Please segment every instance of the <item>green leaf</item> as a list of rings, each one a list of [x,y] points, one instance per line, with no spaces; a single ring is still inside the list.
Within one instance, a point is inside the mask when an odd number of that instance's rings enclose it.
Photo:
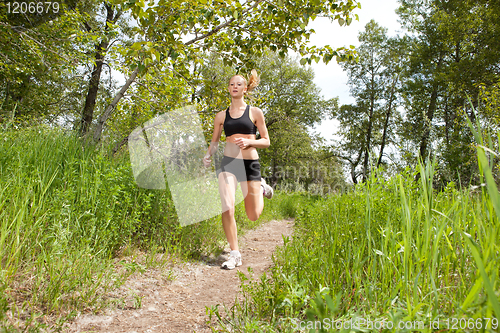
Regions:
[[[463,234],[466,242],[470,249],[480,273],[483,280],[484,287],[488,296],[488,300],[490,301],[496,316],[496,317],[500,317],[500,303],[495,293],[493,286],[489,277],[487,273],[476,242],[472,238],[472,237],[464,232]],[[493,281],[495,279],[493,276]]]
[[[464,312],[476,298],[477,295],[481,289],[482,285],[482,279],[480,276],[476,281],[473,287],[470,291],[470,292],[462,304],[461,307],[461,308]]]
[[[307,59],[306,58],[302,58],[300,61],[300,65],[304,66],[307,62]]]
[[[135,42],[135,43],[131,45],[131,49],[134,50],[140,50],[142,47],[142,43],[140,42]]]
[[[154,50],[153,53],[154,56],[156,61],[160,61],[161,56],[159,52],[156,50]]]

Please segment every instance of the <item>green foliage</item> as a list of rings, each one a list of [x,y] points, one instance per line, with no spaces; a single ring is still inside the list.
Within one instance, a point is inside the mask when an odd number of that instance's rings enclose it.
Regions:
[[[144,75],[137,79],[137,84],[129,89],[130,97],[119,104],[107,123],[106,142],[111,142],[124,143],[123,139],[127,137],[135,128],[143,124],[154,117],[176,109],[189,102],[186,96],[189,96],[189,87],[183,79],[175,76],[170,70],[162,70],[154,68]]]
[[[314,82],[315,74],[311,67],[305,67],[299,64],[299,60],[288,56],[284,58],[275,52],[266,51],[262,56],[253,58],[257,67],[261,73],[261,83],[258,89],[257,100],[262,109],[267,111],[267,117],[268,127],[271,128],[276,124],[287,121],[295,122],[303,126],[312,127],[323,119],[333,111],[337,106],[337,98],[325,100],[321,94],[321,90]]]
[[[498,154],[482,146],[488,142],[477,134],[479,163],[487,186],[478,192],[456,188],[452,183],[440,193],[433,188],[434,163],[419,165],[420,181],[414,182],[415,171],[409,170],[388,180],[372,175],[368,181],[349,193],[308,202],[298,211],[293,240],[285,239],[285,244],[277,253],[271,276],[264,276],[258,281],[245,281],[242,287],[247,300],[243,304],[235,306],[234,313],[222,321],[227,331],[250,332],[236,324],[235,317],[240,322],[250,322],[267,332],[292,332],[299,321],[318,321],[326,318],[343,322],[362,317],[366,320],[392,322],[395,329],[384,329],[383,332],[395,332],[400,322],[417,321],[422,323],[424,332],[432,332],[431,323],[441,320],[441,329],[446,329],[444,319],[455,318],[469,321],[484,318],[498,318],[500,289],[499,250],[500,214],[499,193],[491,172],[493,168],[486,154]],[[484,332],[493,332],[497,329],[490,323]]]
[[[0,124],[12,114],[21,121],[25,118],[49,119],[53,121],[54,117],[65,115],[72,115],[72,110],[80,107],[82,80],[79,65],[86,63],[88,59],[85,53],[88,49],[87,45],[78,37],[81,31],[80,25],[85,18],[84,13],[87,7],[92,7],[92,1],[81,1],[76,4],[71,0],[66,3],[73,8],[69,11],[62,2],[57,2],[60,6],[57,15],[51,15],[54,10],[50,8],[48,15],[25,14],[27,15],[15,14],[8,15],[6,3],[2,2],[0,6],[0,70],[0,108],[2,112],[0,118]]]
[[[76,311],[97,311],[110,302],[104,297],[106,292],[121,285],[134,268],[124,265],[120,270],[120,260],[113,260],[130,248],[142,248],[154,253],[160,252],[183,258],[190,258],[221,251],[224,245],[224,234],[218,217],[183,228],[179,227],[173,202],[168,192],[139,189],[135,184],[127,154],[109,158],[106,152],[107,148],[98,149],[83,145],[82,141],[69,133],[40,126],[26,129],[2,131],[0,137],[0,324],[16,325],[3,315],[9,308],[14,318],[26,318],[23,313],[30,313],[32,317],[25,325],[42,325],[40,319],[45,315],[60,317],[61,322],[74,315]],[[237,210],[239,220],[244,214],[244,207],[240,205]],[[243,219],[242,229],[253,226]]]
[[[262,82],[256,95],[260,107],[264,110],[271,143],[270,147],[260,153],[262,163],[265,167],[265,177],[276,187],[284,190],[295,185],[304,186],[306,191],[313,191],[319,192],[339,184],[343,184],[340,168],[336,160],[322,150],[323,141],[311,133],[311,129],[335,109],[338,102],[337,97],[325,101],[314,81],[314,74],[311,68],[306,68],[299,65],[298,61],[288,57],[282,59],[277,54],[268,53],[257,61],[262,73]]]
[[[401,75],[406,47],[404,38],[387,38],[387,29],[372,20],[365,27],[364,31],[359,34],[358,38],[361,44],[358,51],[359,61],[351,61],[343,63],[342,66],[348,75],[351,94],[357,101],[352,105],[343,105],[333,114],[340,123],[338,134],[342,137],[342,141],[334,148],[344,161],[347,161],[353,183],[357,183],[360,175],[364,182],[370,173],[370,157],[379,159],[374,163],[376,168],[386,163],[385,159],[388,146],[396,141],[396,126],[400,115],[397,109]]]
[[[329,45],[320,48],[308,45],[310,35],[315,31],[307,28],[307,24],[319,15],[335,19],[340,19],[350,24],[350,14],[356,7],[356,1],[350,0],[345,2],[329,1],[305,2],[283,2],[272,4],[259,0],[242,3],[238,0],[230,1],[160,1],[146,5],[144,1],[130,1],[116,0],[111,3],[130,12],[138,25],[130,30],[140,40],[111,47],[113,52],[121,56],[128,78],[122,92],[117,93],[100,119],[94,134],[94,140],[98,141],[101,137],[102,127],[136,77],[144,75],[152,68],[161,71],[167,69],[190,84],[197,77],[197,73],[191,73],[191,69],[196,69],[205,64],[209,52],[217,54],[224,64],[248,70],[254,66],[253,58],[261,56],[268,48],[284,57],[290,49],[299,52],[307,62],[323,60],[328,63],[334,56],[338,60],[353,59],[355,51],[343,47],[333,50]]]
[[[437,181],[444,186],[450,181],[476,184],[479,172],[474,161],[475,152],[471,147],[473,139],[467,125],[467,117],[472,120],[481,115],[487,127],[494,125],[496,117],[480,101],[480,87],[493,86],[498,80],[499,71],[496,65],[500,58],[500,49],[494,41],[498,36],[499,13],[490,1],[437,1],[405,0],[398,11],[403,24],[412,34],[409,40],[411,44],[408,64],[404,72],[403,104],[406,110],[406,118],[400,130],[406,144],[404,150],[409,151],[411,165],[420,157],[425,159],[429,155],[435,155],[440,164],[437,170]],[[473,109],[466,101],[466,96],[471,96]]]
[[[359,178],[366,180],[372,165],[377,168],[383,166],[393,174],[429,157],[435,157],[437,162],[435,181],[438,187],[443,188],[450,182],[466,184],[478,184],[479,171],[475,162],[472,135],[467,126],[467,119],[474,121],[478,116],[484,127],[498,129],[495,105],[496,89],[499,73],[497,65],[500,58],[500,49],[495,41],[498,37],[498,25],[500,13],[490,1],[446,1],[404,0],[397,11],[401,19],[402,27],[409,31],[405,35],[388,38],[385,30],[373,21],[369,22],[359,37],[361,44],[358,49],[359,61],[349,61],[342,64],[348,75],[352,96],[357,100],[354,104],[341,106],[334,115],[340,122],[339,133],[343,140],[331,148],[337,156],[346,161],[350,169],[352,182],[357,183]],[[466,101],[465,96],[471,96],[473,109]]]
[[[356,1],[339,2],[333,1],[299,2],[284,1],[279,3],[268,3],[261,1],[253,1],[242,3],[237,1],[163,1],[147,6],[143,1],[126,2],[138,24],[137,32],[145,36],[146,49],[140,43],[128,51],[131,61],[139,52],[144,56],[142,64],[145,69],[148,65],[146,59],[160,58],[175,64],[177,70],[182,73],[187,73],[187,65],[198,58],[202,51],[219,51],[226,64],[235,64],[254,54],[260,55],[267,46],[283,55],[287,53],[289,48],[311,56],[307,61],[323,59],[329,62],[335,55],[340,58],[352,56],[352,51],[341,48],[336,51],[328,46],[322,48],[308,47],[307,42],[312,31],[307,29],[307,24],[317,16],[323,15],[333,19],[344,18],[350,22],[350,13],[356,6]],[[124,1],[114,1],[115,5]]]
[[[353,49],[309,46],[309,37],[315,32],[306,26],[319,15],[338,21],[342,25],[351,23],[353,10],[359,6],[355,0],[343,1],[285,2],[269,3],[259,0],[242,3],[238,1],[167,1],[153,2],[116,0],[101,2],[90,0],[76,2],[69,0],[62,4],[58,15],[36,15],[29,21],[15,27],[12,14],[7,16],[5,3],[0,8],[0,39],[6,41],[0,50],[0,97],[3,113],[0,122],[13,117],[67,125],[82,129],[82,134],[86,134],[90,125],[98,118],[94,134],[94,141],[100,140],[104,125],[112,118],[115,122],[106,128],[111,130],[107,138],[121,142],[133,121],[187,102],[194,102],[196,93],[188,90],[196,86],[197,72],[201,65],[207,65],[207,53],[215,54],[224,64],[247,69],[254,67],[254,59],[270,49],[283,56],[290,50],[300,53],[306,63],[322,59],[327,62],[334,58],[338,60],[352,59],[355,55]],[[128,78],[119,92],[111,76],[115,70]],[[129,88],[131,98],[121,105],[120,101]],[[101,70],[110,77],[106,85],[101,77]],[[85,98],[83,115],[78,113]],[[124,125],[117,121],[125,118]],[[316,111],[308,114],[314,117]]]
[[[491,119],[494,125],[499,126],[500,122],[500,116],[498,112],[500,108],[500,80],[494,84],[490,85],[481,84],[479,87],[480,96],[479,94],[480,105],[482,106],[479,110],[487,119]]]

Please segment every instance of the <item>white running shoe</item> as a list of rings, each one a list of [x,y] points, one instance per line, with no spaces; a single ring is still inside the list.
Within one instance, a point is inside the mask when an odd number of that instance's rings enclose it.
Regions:
[[[237,267],[242,265],[242,260],[241,255],[239,251],[230,251],[229,257],[227,261],[226,261],[222,264],[222,268],[226,269],[231,270]]]
[[[261,185],[263,188],[263,194],[266,198],[270,199],[273,197],[274,191],[272,187],[267,184],[264,178],[261,178]]]

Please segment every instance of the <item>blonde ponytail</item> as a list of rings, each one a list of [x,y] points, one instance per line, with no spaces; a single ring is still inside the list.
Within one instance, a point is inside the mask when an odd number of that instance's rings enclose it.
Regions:
[[[253,89],[257,87],[260,82],[260,78],[256,70],[254,69],[252,69],[248,81],[247,88],[247,92],[251,92]]]

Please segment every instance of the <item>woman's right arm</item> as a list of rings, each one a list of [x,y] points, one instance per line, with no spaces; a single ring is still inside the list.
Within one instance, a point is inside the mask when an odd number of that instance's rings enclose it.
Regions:
[[[205,167],[209,167],[211,163],[211,161],[210,157],[216,152],[218,145],[222,132],[224,119],[225,117],[225,111],[221,111],[216,114],[214,121],[214,128],[211,142],[207,152],[203,160]]]

